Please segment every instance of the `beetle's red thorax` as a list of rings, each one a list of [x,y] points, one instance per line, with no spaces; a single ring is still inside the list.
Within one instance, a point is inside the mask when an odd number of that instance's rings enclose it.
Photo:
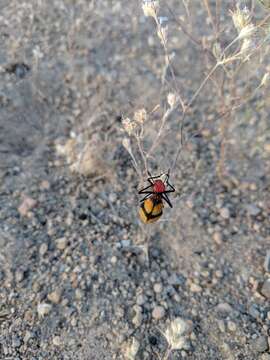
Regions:
[[[161,193],[165,191],[166,189],[165,185],[162,180],[156,180],[153,185],[153,191],[156,193]]]

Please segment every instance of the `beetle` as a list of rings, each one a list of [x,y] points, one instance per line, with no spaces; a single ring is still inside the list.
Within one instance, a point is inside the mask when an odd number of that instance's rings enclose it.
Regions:
[[[175,192],[175,189],[169,182],[170,171],[163,173],[157,176],[152,176],[149,171],[148,174],[149,176],[147,180],[150,184],[150,185],[140,190],[139,189],[139,194],[146,194],[144,198],[140,200],[141,204],[139,210],[139,214],[141,221],[147,224],[156,222],[163,214],[164,201],[172,208],[172,204],[167,194],[170,193]]]

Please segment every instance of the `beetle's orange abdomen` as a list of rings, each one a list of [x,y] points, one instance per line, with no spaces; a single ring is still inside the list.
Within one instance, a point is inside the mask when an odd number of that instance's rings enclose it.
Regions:
[[[162,215],[163,211],[163,204],[162,200],[160,196],[153,195],[145,200],[144,201],[141,205],[139,210],[139,214],[141,221],[147,224],[156,222]]]

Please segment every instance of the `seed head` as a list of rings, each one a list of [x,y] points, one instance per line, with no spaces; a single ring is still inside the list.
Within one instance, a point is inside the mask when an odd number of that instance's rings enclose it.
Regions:
[[[127,132],[129,136],[134,135],[136,127],[137,127],[137,124],[135,122],[128,118],[126,118],[122,120],[122,124],[125,131]]]
[[[178,350],[182,349],[186,347],[187,343],[185,336],[190,330],[190,326],[189,325],[186,321],[179,317],[178,317],[171,322],[167,328],[164,334],[169,345],[172,350]]]
[[[242,10],[238,4],[236,8],[234,11],[231,11],[231,14],[235,28],[237,29],[238,33],[240,33],[242,29],[243,29],[249,25],[251,24],[251,15],[250,10],[246,7],[245,6]]]
[[[178,99],[177,95],[173,93],[169,93],[167,96],[167,101],[170,107],[173,108],[178,100]]]
[[[155,0],[143,0],[142,4],[142,8],[145,16],[148,17],[152,17],[156,19],[159,8],[159,1]]]
[[[124,348],[125,358],[128,360],[135,360],[135,358],[138,352],[139,348],[140,345],[138,341],[133,337],[132,339],[125,344],[125,350]]]
[[[147,119],[147,113],[145,109],[143,108],[141,109],[140,109],[134,113],[134,121],[140,124],[143,124]]]
[[[238,37],[239,39],[243,39],[250,38],[254,33],[256,29],[256,27],[251,23],[247,25],[248,26],[243,27],[239,33]]]

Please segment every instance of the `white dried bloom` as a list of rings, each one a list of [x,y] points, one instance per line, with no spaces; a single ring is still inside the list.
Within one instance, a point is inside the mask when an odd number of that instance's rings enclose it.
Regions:
[[[42,318],[50,313],[52,306],[50,304],[46,303],[40,303],[40,305],[39,303],[37,307],[38,317],[41,318]]]
[[[249,25],[251,22],[251,15],[250,10],[246,7],[245,6],[242,10],[239,5],[238,5],[234,11],[231,11],[231,14],[234,25],[238,32],[239,33],[240,33],[242,29]]]
[[[183,319],[178,317],[171,322],[167,328],[164,334],[169,345],[172,350],[179,350],[185,348],[187,344],[185,337],[186,333],[190,331],[190,327],[188,323],[184,320]]]
[[[131,340],[126,343],[124,351],[125,357],[128,360],[134,360],[139,350],[140,345],[138,341],[133,337]]]
[[[129,136],[133,135],[137,126],[137,124],[133,121],[128,118],[126,118],[122,120],[122,124],[124,129],[128,134]]]
[[[171,108],[175,106],[178,100],[178,99],[177,95],[173,93],[169,93],[167,96],[167,101],[169,105]]]
[[[142,8],[145,16],[148,17],[152,17],[156,19],[159,8],[159,1],[149,0],[143,0],[142,4]]]
[[[250,24],[241,29],[240,33],[239,31],[238,39],[242,39],[249,38],[253,35],[256,29],[256,28],[251,22]]]
[[[246,56],[247,60],[248,60],[251,54],[251,50],[256,46],[253,40],[249,38],[245,38],[242,43],[242,45],[239,53],[241,57]]]
[[[147,113],[145,109],[143,108],[141,109],[140,109],[134,113],[134,121],[138,123],[143,124],[147,119]]]
[[[261,86],[267,86],[269,83],[270,79],[270,75],[267,71],[267,73],[265,73],[261,81],[260,87]]]

